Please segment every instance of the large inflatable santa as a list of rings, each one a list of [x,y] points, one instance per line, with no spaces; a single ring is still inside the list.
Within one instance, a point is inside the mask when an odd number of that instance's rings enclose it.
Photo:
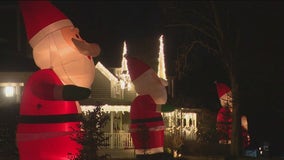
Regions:
[[[172,111],[173,107],[164,104],[167,102],[167,92],[165,86],[167,86],[167,81],[158,77],[155,71],[146,64],[138,59],[130,56],[126,55],[128,70],[133,84],[138,95],[133,101],[131,105],[130,114],[131,122],[130,126],[130,130],[133,141],[134,146],[137,159],[145,160],[156,159],[165,159],[167,158],[164,152],[164,130],[165,128],[161,112]]]
[[[100,51],[98,44],[87,42],[80,37],[78,28],[74,27],[71,21],[57,8],[48,1],[19,1],[19,5],[22,13],[28,40],[33,50],[33,57],[36,64],[40,69],[31,75],[25,85],[20,106],[20,117],[16,137],[20,160],[68,160],[77,156],[82,146],[76,142],[76,137],[79,130],[80,132],[80,121],[81,109],[78,101],[87,98],[90,94],[90,89],[94,79],[95,73],[95,68],[93,58],[99,55]]]

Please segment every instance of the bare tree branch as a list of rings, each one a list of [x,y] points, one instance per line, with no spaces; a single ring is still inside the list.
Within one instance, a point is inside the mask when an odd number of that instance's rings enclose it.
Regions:
[[[172,27],[176,28],[177,27],[186,27],[196,30],[205,35],[209,38],[213,40],[218,41],[217,37],[212,34],[211,34],[202,28],[194,25],[192,24],[186,23],[188,24],[184,24],[180,23],[182,24],[169,24],[165,26],[167,28]]]

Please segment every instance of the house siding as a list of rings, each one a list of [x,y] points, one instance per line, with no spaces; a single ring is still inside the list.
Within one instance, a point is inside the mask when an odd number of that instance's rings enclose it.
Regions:
[[[97,70],[96,73],[96,74],[92,88],[91,97],[93,99],[95,99],[97,97],[102,98],[100,99],[105,98],[111,98],[111,81],[101,73],[101,72]]]

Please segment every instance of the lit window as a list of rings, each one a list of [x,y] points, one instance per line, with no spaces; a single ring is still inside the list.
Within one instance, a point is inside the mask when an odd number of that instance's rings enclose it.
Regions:
[[[4,89],[4,93],[6,97],[13,97],[14,95],[15,90],[14,87],[10,86],[6,86]]]

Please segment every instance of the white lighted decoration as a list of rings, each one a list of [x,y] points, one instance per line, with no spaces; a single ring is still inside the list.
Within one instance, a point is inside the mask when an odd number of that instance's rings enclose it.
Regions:
[[[164,48],[163,35],[161,35],[159,39],[160,44],[159,49],[158,66],[158,75],[159,77],[164,79],[167,80],[166,75],[165,63],[164,54]]]
[[[126,42],[124,42],[123,49],[122,59],[121,66],[121,70],[118,74],[119,81],[121,88],[122,89],[126,89],[130,90],[131,88],[131,82],[128,69],[127,66],[127,61],[125,57],[124,57],[127,53],[127,47]]]
[[[103,112],[109,113],[110,112],[122,112],[122,113],[126,112],[130,112],[130,106],[128,105],[110,105],[107,104],[100,106]],[[93,105],[81,105],[82,109],[82,112],[88,112],[88,111],[92,112],[97,106]]]

